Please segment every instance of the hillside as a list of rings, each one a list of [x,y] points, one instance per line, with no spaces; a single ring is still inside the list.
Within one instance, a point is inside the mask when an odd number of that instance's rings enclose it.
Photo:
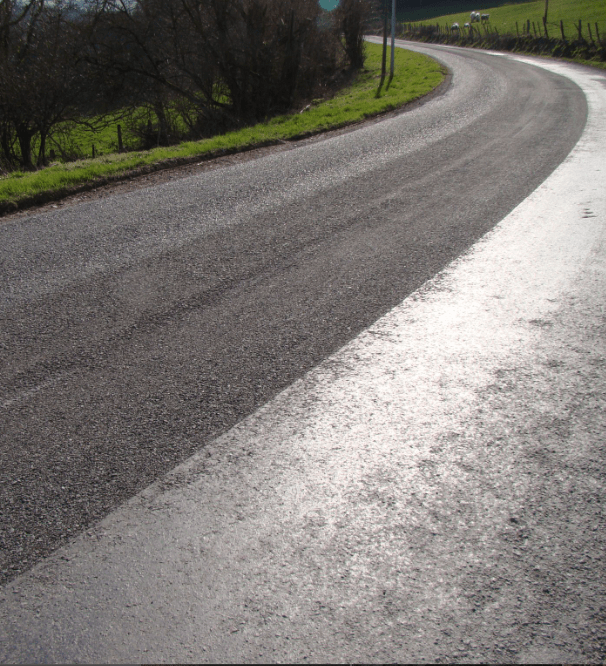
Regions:
[[[451,25],[456,22],[463,26],[469,19],[471,11],[477,10],[490,15],[490,26],[497,29],[500,34],[516,34],[516,21],[519,29],[528,21],[541,25],[545,10],[545,1],[493,4],[495,0],[481,0],[477,2],[470,0],[463,0],[457,3],[444,3],[424,8],[420,7],[398,12],[398,21],[406,23]],[[549,0],[547,20],[548,29],[560,35],[560,21],[562,21],[566,38],[576,37],[578,33],[578,24],[581,20],[584,38],[589,38],[587,24],[591,25],[593,38],[597,38],[594,26],[597,22],[600,39],[606,39],[606,2],[602,0]]]

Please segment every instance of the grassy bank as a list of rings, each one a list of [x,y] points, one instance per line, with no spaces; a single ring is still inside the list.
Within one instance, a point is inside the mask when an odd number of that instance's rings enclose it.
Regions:
[[[396,51],[396,73],[388,91],[384,89],[378,99],[376,94],[380,72],[381,46],[367,44],[366,70],[359,74],[353,84],[342,90],[332,99],[313,104],[303,112],[277,117],[258,125],[200,141],[146,151],[105,155],[98,158],[51,166],[36,172],[16,172],[0,179],[0,213],[59,198],[80,188],[86,189],[113,179],[128,177],[147,168],[163,168],[223,154],[289,140],[348,125],[406,104],[427,94],[443,81],[445,74],[442,67],[427,57],[400,49]]]
[[[578,36],[578,24],[581,19],[583,35],[586,39],[590,38],[587,23],[591,26],[594,38],[596,38],[595,23],[597,23],[601,38],[606,38],[606,2],[602,0],[549,0],[547,22],[554,35],[560,35],[560,21],[563,22],[566,37],[572,39]],[[487,3],[482,1],[478,6],[482,13],[490,14],[490,26],[502,34],[516,34],[516,23],[519,31],[529,21],[538,27],[543,25],[542,20],[545,10],[545,0],[539,0],[534,2],[514,3],[506,2],[490,7],[484,7]],[[419,10],[413,15],[402,14],[398,17],[401,22],[414,22],[421,25],[446,24],[451,25],[456,22],[462,26],[470,20],[469,3],[462,3],[457,12],[446,13],[438,17],[432,16],[423,20],[419,19]]]
[[[423,16],[420,10],[401,14],[402,35],[407,38],[422,41],[445,43],[558,57],[606,69],[606,3],[602,0],[550,0],[548,9],[546,34],[543,22],[545,1],[509,3],[490,7],[486,0],[482,0],[475,6],[465,0],[455,7],[449,6],[450,12],[437,16],[435,9]],[[476,23],[470,28],[463,27],[470,21],[470,8],[490,16],[489,22],[480,25]],[[451,29],[456,22],[461,28],[456,31]]]

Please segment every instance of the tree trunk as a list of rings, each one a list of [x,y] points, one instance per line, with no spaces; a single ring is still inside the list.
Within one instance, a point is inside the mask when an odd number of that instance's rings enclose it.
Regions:
[[[0,134],[0,144],[1,154],[6,162],[6,166],[10,166],[16,162],[15,156],[11,144],[11,139],[8,126],[3,124],[1,133]]]
[[[154,103],[154,112],[158,120],[158,134],[157,145],[169,145],[170,141],[170,128],[169,124],[162,101],[158,101]]]
[[[29,170],[34,170],[35,168],[32,161],[32,152],[31,143],[32,139],[35,134],[35,130],[33,130],[27,125],[19,123],[15,128],[21,152],[21,163],[23,168]]]
[[[46,152],[46,145],[47,131],[40,131],[40,144],[38,157],[37,162],[37,166],[39,167],[47,165]]]

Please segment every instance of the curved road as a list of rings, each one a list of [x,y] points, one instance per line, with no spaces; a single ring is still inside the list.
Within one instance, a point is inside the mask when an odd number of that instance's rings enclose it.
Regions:
[[[541,68],[520,59],[449,48],[414,47],[435,54],[453,72],[452,84],[442,95],[410,112],[292,150],[158,187],[0,225],[2,497],[3,576],[12,579],[197,451],[195,457],[27,574],[14,579],[1,596],[3,661],[249,661],[590,660],[604,657],[601,503],[603,348],[598,345],[604,277],[597,267],[605,204],[593,184],[604,158],[591,153],[603,138],[604,75],[553,63]],[[583,276],[582,298],[562,297]]]

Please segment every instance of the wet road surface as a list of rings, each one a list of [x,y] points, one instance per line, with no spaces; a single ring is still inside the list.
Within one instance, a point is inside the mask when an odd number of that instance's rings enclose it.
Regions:
[[[454,73],[448,92],[415,111],[328,141],[160,188],[1,225],[2,238],[3,434],[5,577],[11,577],[107,513],[197,450],[197,456],[12,585],[2,594],[4,660],[112,661],[497,660],[594,659],[603,652],[603,589],[597,577],[603,528],[601,508],[603,315],[603,190],[594,185],[601,162],[590,155],[603,136],[603,76],[554,65],[558,73],[574,72],[593,108],[583,141],[536,195],[507,217],[567,156],[585,127],[586,97],[571,79],[507,58],[451,49],[435,50]],[[431,283],[426,282],[505,218],[496,231]]]

